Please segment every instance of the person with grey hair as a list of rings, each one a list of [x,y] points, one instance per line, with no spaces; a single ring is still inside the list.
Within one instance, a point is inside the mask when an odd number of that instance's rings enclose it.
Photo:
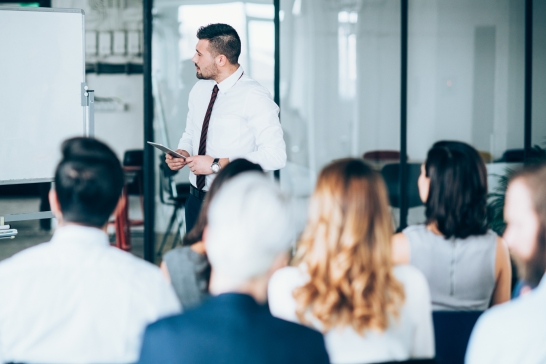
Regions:
[[[210,285],[211,297],[200,306],[185,313],[158,321],[146,328],[140,359],[140,363],[287,363],[329,363],[322,334],[312,329],[273,317],[267,306],[267,284],[274,271],[285,265],[293,238],[292,220],[290,214],[290,201],[275,184],[259,173],[250,172],[236,177],[226,183],[211,202],[208,214],[208,224],[203,237],[212,269]]]

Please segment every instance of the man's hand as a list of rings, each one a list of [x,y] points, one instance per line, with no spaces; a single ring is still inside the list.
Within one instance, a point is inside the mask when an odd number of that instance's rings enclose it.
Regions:
[[[177,158],[172,156],[168,154],[166,154],[166,162],[170,169],[176,171],[182,169],[187,163],[188,159],[184,160],[183,158]],[[185,150],[177,149],[176,152],[183,155],[187,157],[189,157],[189,153]]]
[[[206,155],[196,155],[186,159],[186,162],[191,171],[196,175],[208,175],[213,173],[211,168],[214,158],[210,156]]]

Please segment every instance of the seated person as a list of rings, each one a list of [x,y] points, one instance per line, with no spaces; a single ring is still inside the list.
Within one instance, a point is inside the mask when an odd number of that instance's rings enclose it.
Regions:
[[[184,309],[190,308],[199,305],[204,299],[208,297],[208,290],[210,275],[210,265],[207,258],[204,244],[202,240],[203,232],[207,224],[207,217],[208,207],[211,200],[218,191],[223,183],[229,180],[233,177],[241,173],[251,171],[255,171],[264,172],[260,166],[245,159],[236,159],[222,168],[212,183],[210,188],[205,198],[196,223],[190,232],[185,235],[182,241],[183,246],[169,251],[164,256],[161,265],[161,270],[167,278],[171,282]]]
[[[491,305],[505,302],[510,299],[511,267],[507,248],[500,237],[488,229],[486,220],[487,186],[487,173],[485,165],[478,152],[468,144],[454,141],[442,141],[434,144],[429,151],[425,162],[421,167],[421,174],[418,181],[419,194],[426,207],[426,222],[421,225],[407,227],[402,233],[396,234],[393,240],[393,255],[395,263],[413,265],[423,272],[429,283],[433,310],[485,310]]]
[[[203,237],[212,269],[210,284],[211,297],[198,307],[187,311],[183,314],[164,319],[149,326],[146,330],[139,363],[235,363],[242,364],[329,363],[322,335],[318,332],[300,325],[275,318],[271,315],[267,306],[267,286],[271,273],[285,264],[292,239],[292,233],[289,201],[273,183],[259,173],[255,172],[240,175],[225,183],[211,202],[208,211],[208,224]]]
[[[546,363],[546,317],[544,313],[546,305],[546,282],[544,278],[546,267],[546,164],[526,167],[511,178],[506,195],[504,214],[507,225],[504,236],[510,250],[521,266],[525,281],[536,288],[529,293],[508,303],[493,308],[482,315],[474,328],[466,354],[466,364],[541,363]]]
[[[173,290],[157,267],[110,245],[106,229],[107,222],[117,205],[124,183],[122,167],[114,152],[103,143],[91,138],[74,138],[62,143],[62,158],[55,171],[54,188],[49,195],[52,211],[58,220],[58,227],[50,241],[27,249],[0,263],[0,362],[55,363],[125,363],[138,361],[142,336],[146,325],[162,317],[180,312],[180,305]]]
[[[429,358],[434,356],[434,342],[430,298],[426,280],[416,268],[409,266],[393,266],[391,255],[392,226],[386,188],[381,176],[360,159],[346,159],[331,163],[321,171],[310,204],[308,222],[299,243],[295,259],[297,267],[288,267],[281,269],[274,274],[269,285],[269,303],[272,314],[277,317],[306,324],[324,333],[327,349],[332,363],[371,363],[418,358]]]

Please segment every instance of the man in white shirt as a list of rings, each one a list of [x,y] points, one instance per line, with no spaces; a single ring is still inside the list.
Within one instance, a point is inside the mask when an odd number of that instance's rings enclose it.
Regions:
[[[504,238],[516,260],[522,263],[520,267],[526,282],[536,288],[531,292],[512,301],[492,308],[482,315],[474,328],[467,351],[466,360],[467,364],[525,364],[546,363],[546,278],[544,277],[546,269],[546,183],[546,164],[523,168],[512,177],[506,195],[504,214],[507,225]]]
[[[189,108],[185,131],[179,143],[177,152],[189,158],[184,159],[166,156],[166,162],[172,170],[178,170],[188,165],[190,172],[191,194],[186,203],[186,223],[187,231],[191,230],[197,218],[204,195],[209,188],[216,173],[231,160],[243,158],[258,164],[265,170],[276,170],[284,167],[286,163],[286,148],[278,116],[279,109],[272,99],[268,90],[249,77],[238,63],[238,58],[241,52],[241,42],[236,30],[226,24],[211,24],[198,29],[196,52],[192,60],[196,66],[196,76],[200,79],[190,92],[188,104]]]
[[[27,249],[0,263],[0,362],[81,363],[126,363],[137,362],[143,333],[146,325],[163,317],[179,313],[181,308],[173,289],[163,278],[158,268],[110,245],[105,231],[108,220],[117,205],[124,182],[124,175],[119,161],[113,151],[101,142],[88,138],[74,138],[65,142],[62,147],[63,158],[55,171],[55,189],[50,191],[51,207],[60,224],[50,242]]]

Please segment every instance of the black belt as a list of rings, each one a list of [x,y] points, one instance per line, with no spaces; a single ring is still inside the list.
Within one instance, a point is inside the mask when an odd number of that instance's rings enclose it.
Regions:
[[[207,191],[199,190],[197,188],[190,184],[190,194],[202,201],[205,197]]]

